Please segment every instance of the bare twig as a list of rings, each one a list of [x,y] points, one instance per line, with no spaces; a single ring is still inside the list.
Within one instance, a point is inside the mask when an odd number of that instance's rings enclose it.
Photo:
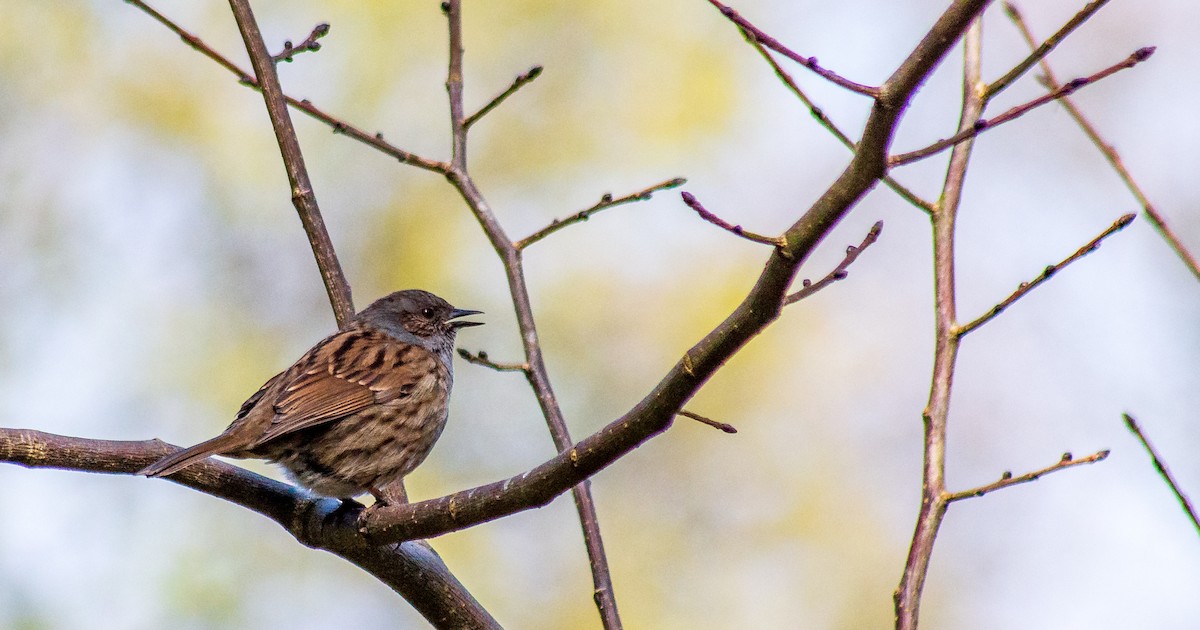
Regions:
[[[1081,88],[1094,83],[1122,70],[1130,68],[1148,59],[1155,51],[1155,47],[1144,47],[1132,53],[1129,57],[1090,76],[1074,79],[1055,90],[1028,102],[1014,107],[991,119],[979,119],[971,126],[948,138],[940,140],[924,148],[890,157],[889,166],[894,167],[910,163],[928,157],[988,130],[1016,119],[1036,108],[1071,94]]]
[[[989,99],[1005,89],[1032,67],[1035,63],[1044,62],[1045,57],[1059,44],[1105,5],[1110,0],[1094,0],[1084,7],[1055,33],[1040,45],[1030,43],[1032,50],[1028,56],[1000,78],[988,85],[985,98]],[[1005,3],[1006,12],[1011,16],[1015,10],[1010,3]]]
[[[292,200],[310,242],[338,324],[344,325],[355,313],[349,284],[345,277],[321,215],[276,70],[276,65],[266,47],[248,0],[230,0],[230,4],[253,66],[280,149],[291,188]]]
[[[730,224],[709,211],[690,193],[685,191],[680,194],[684,203],[698,214],[704,220],[731,233],[750,241],[779,248],[786,247],[787,243],[785,237],[773,237],[762,235],[745,230],[739,225]]]
[[[570,225],[588,220],[593,215],[603,210],[628,203],[647,200],[651,198],[654,192],[675,188],[688,182],[685,178],[674,178],[646,188],[640,191],[616,198],[609,193],[604,194],[597,203],[564,219],[556,219],[545,227],[518,241],[513,244],[517,250],[522,250],[556,232]]]
[[[972,332],[998,315],[1018,300],[1065,267],[1099,248],[1102,241],[1113,234],[1125,228],[1135,219],[1136,215],[1131,213],[1121,217],[1096,237],[1059,263],[1048,266],[1039,275],[1029,282],[1022,282],[1015,291],[1002,301],[974,320],[958,328],[957,333],[960,337]]]
[[[334,132],[352,138],[400,161],[426,170],[445,174],[449,167],[446,163],[425,158],[385,142],[381,133],[371,134],[314,106],[310,101],[289,96],[285,96],[288,105],[304,112],[313,118],[331,127]],[[236,76],[241,84],[256,90],[261,89],[257,81],[246,71],[165,16],[141,0],[124,0],[139,9],[179,36],[188,46],[199,52]]]
[[[309,36],[298,45],[294,46],[290,40],[286,40],[282,51],[276,55],[272,56],[272,60],[277,63],[281,61],[292,62],[295,55],[308,51],[314,52],[320,50],[321,46],[318,40],[328,34],[330,30],[330,25],[326,23],[321,23],[314,27]]]
[[[467,168],[467,131],[463,102],[463,54],[461,0],[449,0],[441,4],[447,19],[449,34],[449,59],[446,85],[451,116],[452,156],[449,170],[445,173],[448,181],[456,188],[476,217],[503,264],[508,281],[528,366],[525,375],[538,401],[555,446],[561,454],[571,449],[572,441],[560,406],[554,393],[544,360],[524,274],[520,250],[509,239]],[[619,630],[622,626],[590,484],[585,476],[576,481],[571,490],[581,525],[593,580],[593,597],[605,630]],[[445,506],[453,520],[458,508],[452,503]]]
[[[812,295],[831,284],[848,276],[848,268],[864,250],[875,242],[881,233],[883,222],[878,220],[868,232],[859,246],[848,245],[844,259],[829,274],[814,284],[806,279],[802,281],[802,289],[785,297],[785,305],[799,301]]]
[[[1124,164],[1119,154],[1113,146],[1102,138],[1096,128],[1087,118],[1070,97],[1065,97],[1060,101],[1068,113],[1116,171],[1142,208],[1148,220],[1197,279],[1200,280],[1200,263],[1168,225],[1163,217],[1153,205]],[[1032,33],[1016,7],[1010,3],[1005,3],[1006,12],[1020,31],[1026,42],[1032,47],[1036,44]],[[1042,83],[1050,90],[1057,90],[1061,86],[1047,61],[1042,59],[1039,64],[1043,74]]]
[[[527,373],[530,369],[528,363],[498,363],[490,359],[487,352],[482,350],[475,354],[465,349],[461,348],[457,350],[458,355],[469,363],[486,367],[501,372],[518,372]]]
[[[455,578],[437,554],[424,542],[408,542],[398,545],[379,545],[357,533],[356,518],[363,507],[356,502],[314,497],[302,490],[211,458],[169,476],[170,481],[237,504],[272,519],[305,546],[328,551],[360,567],[403,596],[436,628],[501,628],[490,615]],[[27,429],[0,429],[0,461],[31,468],[47,468],[131,475],[177,448],[156,440],[129,442],[66,437]]]
[[[771,54],[752,33],[742,30],[747,41],[768,63],[776,75],[795,96],[808,108],[813,118],[842,144],[853,152],[856,148],[854,142],[839,129],[821,108],[816,106],[803,90],[799,86],[791,75],[779,65]],[[883,179],[884,183],[906,201],[927,213],[931,212],[934,204],[923,199],[889,175],[885,175]]]
[[[543,72],[543,67],[539,65],[532,67],[526,72],[516,77],[511,85],[504,91],[495,97],[477,112],[465,118],[463,122],[463,127],[468,129],[476,122],[494,109],[502,102],[521,88],[536,79]]]
[[[854,92],[875,98],[879,95],[880,88],[860,84],[845,78],[834,72],[820,66],[816,57],[806,57],[791,50],[741,16],[738,12],[716,0],[709,0],[725,17],[734,23],[745,33],[750,34],[753,38],[767,47],[802,65],[822,77],[839,86]]]
[[[676,414],[699,422],[718,429],[729,434],[735,434],[738,432],[736,428],[729,424],[711,419],[707,417],[694,413],[684,409],[682,409]]]
[[[1111,452],[1107,450],[1102,450],[1088,456],[1076,459],[1069,453],[1065,453],[1059,460],[1050,466],[1018,476],[1014,476],[1009,472],[1005,472],[1000,479],[992,483],[967,490],[946,494],[944,500],[949,503],[969,498],[980,497],[991,492],[1019,484],[1035,481],[1045,475],[1076,466],[1081,465],[1095,463],[1106,459]]]
[[[1200,520],[1188,497],[1184,493],[1160,455],[1150,442],[1133,416],[1125,412],[1123,417],[1128,429],[1133,432],[1152,459],[1152,463],[1159,474],[1165,481],[1180,503],[1183,509],[1200,534]]]

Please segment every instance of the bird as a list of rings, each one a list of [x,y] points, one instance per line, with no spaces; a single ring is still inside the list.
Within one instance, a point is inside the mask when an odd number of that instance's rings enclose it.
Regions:
[[[453,378],[452,356],[457,330],[484,323],[458,319],[483,312],[455,308],[445,300],[427,291],[412,289],[389,293],[358,313],[338,331],[316,344],[291,366],[270,379],[242,405],[232,423],[220,435],[164,457],[137,473],[149,477],[165,477],[212,455],[263,459],[279,464],[293,481],[317,495],[345,499],[369,492],[381,504],[406,501],[400,480],[424,461],[445,427]]]

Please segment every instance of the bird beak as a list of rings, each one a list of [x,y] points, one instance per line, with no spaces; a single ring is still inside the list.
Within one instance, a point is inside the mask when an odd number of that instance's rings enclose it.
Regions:
[[[482,314],[482,311],[461,309],[455,309],[451,311],[448,320],[453,320],[458,318],[471,315]],[[451,328],[456,329],[467,327],[482,325],[484,324],[483,322],[469,321],[452,321],[450,324]]]

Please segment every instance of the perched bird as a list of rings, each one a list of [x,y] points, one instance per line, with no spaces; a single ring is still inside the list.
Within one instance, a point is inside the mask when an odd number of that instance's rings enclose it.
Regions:
[[[163,458],[138,473],[151,477],[165,476],[212,455],[265,459],[282,465],[295,482],[320,495],[346,499],[369,491],[380,503],[390,501],[386,487],[415,469],[426,457],[445,426],[453,379],[452,352],[458,329],[483,323],[456,319],[481,312],[454,308],[442,298],[421,290],[403,290],[383,297],[356,315],[341,330],[318,343],[289,368],[269,380],[242,405],[233,423],[219,436]]]

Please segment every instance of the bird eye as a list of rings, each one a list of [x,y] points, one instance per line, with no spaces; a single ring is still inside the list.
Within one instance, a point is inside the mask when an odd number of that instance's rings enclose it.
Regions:
[[[421,313],[424,318],[432,319],[435,313],[434,309],[431,307],[427,307],[422,309]]]

